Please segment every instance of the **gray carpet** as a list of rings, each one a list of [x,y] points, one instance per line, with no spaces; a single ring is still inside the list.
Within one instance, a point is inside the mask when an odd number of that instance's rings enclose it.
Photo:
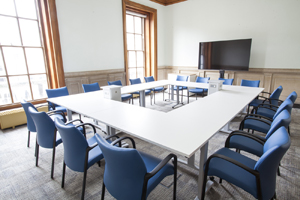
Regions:
[[[34,147],[36,133],[32,134],[30,148],[27,148],[27,126],[19,126],[14,129],[8,129],[0,131],[0,199],[80,199],[82,186],[83,173],[75,172],[67,168],[66,172],[65,189],[61,189],[61,180],[63,157],[63,145],[58,146],[56,151],[54,180],[50,178],[52,150],[48,149],[40,148],[39,166],[35,167]],[[281,176],[277,178],[277,199],[300,199],[300,132],[300,109],[293,109],[292,113],[291,134],[292,145],[284,157],[281,163]],[[177,199],[182,199],[193,200],[197,195],[197,171],[179,163],[178,174]],[[251,195],[239,188],[225,181],[221,184],[218,183],[218,178],[215,178],[213,187],[206,193],[206,199],[254,199]],[[100,199],[101,195],[101,190],[105,161],[102,159],[100,168],[97,164],[88,169],[85,199]],[[163,180],[149,195],[148,199],[172,199],[172,190],[173,192],[172,177]],[[135,138],[137,149],[162,158],[163,158],[171,152]],[[224,146],[224,142],[227,136],[225,133],[217,133],[209,142],[209,156],[218,149]],[[156,95],[156,105],[151,106],[147,96],[146,105],[147,107],[165,112],[171,111],[172,102],[162,102],[162,94]],[[243,116],[237,116],[230,125],[231,129],[236,130]],[[114,199],[106,190],[105,200]],[[199,152],[197,152],[196,159],[198,164]],[[133,102],[138,106],[138,99]],[[84,118],[84,121],[90,121],[90,119]],[[190,101],[196,100],[192,97]]]

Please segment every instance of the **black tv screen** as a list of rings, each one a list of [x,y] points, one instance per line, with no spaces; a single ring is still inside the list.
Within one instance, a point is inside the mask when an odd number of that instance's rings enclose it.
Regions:
[[[252,39],[241,39],[237,40],[220,41],[204,42],[199,42],[199,60],[198,69],[224,70],[249,70],[249,65]]]

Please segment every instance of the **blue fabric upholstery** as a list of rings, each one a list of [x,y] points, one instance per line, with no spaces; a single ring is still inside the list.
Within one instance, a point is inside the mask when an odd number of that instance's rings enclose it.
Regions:
[[[21,100],[21,104],[25,112],[27,120],[28,137],[28,145],[27,145],[29,148],[30,144],[30,132],[36,132],[36,128],[32,118],[28,110],[29,107],[33,108],[36,112],[37,110],[32,103],[28,102],[24,100]],[[58,117],[59,118],[65,121],[64,117],[62,115],[58,114],[54,114],[53,116],[52,114],[52,118]]]
[[[187,82],[188,80],[188,76],[178,75],[177,76],[176,81],[182,81]],[[180,86],[179,87],[178,86],[179,90],[183,90],[188,88],[185,86]],[[177,86],[174,86],[174,90],[177,90]]]
[[[125,101],[132,98],[132,95],[130,94],[122,94],[121,97],[122,101]],[[122,86],[122,84],[121,80],[116,80],[118,81],[110,81],[112,82],[108,81],[108,85],[115,85]]]
[[[246,80],[242,79],[241,82],[241,86],[254,87],[259,87],[260,81],[261,80]]]
[[[145,175],[153,170],[161,161],[161,160],[153,156],[140,152],[135,149],[129,148],[122,148],[114,146],[106,142],[103,138],[96,134],[96,138],[100,148],[104,155],[105,160],[104,183],[107,189],[112,196],[119,200],[140,200],[142,197],[144,181]],[[174,166],[168,163],[160,169],[161,170],[148,180],[146,191],[146,196],[159,184],[164,177],[174,174]],[[104,191],[101,192],[104,194]]]
[[[189,93],[190,92],[198,94],[202,94],[202,96],[205,94],[203,93],[208,91],[208,89],[199,88],[195,88],[193,89],[189,89]],[[210,79],[210,77],[205,77],[207,78],[201,77],[197,77],[196,81],[194,82],[201,83],[208,83],[208,82]]]
[[[264,103],[269,104],[271,103],[273,105],[278,106],[278,100],[283,89],[282,86],[279,86],[279,87],[275,89],[272,93],[273,94],[270,94],[269,98],[265,99],[264,97],[264,99],[260,99],[258,98],[253,100],[249,105],[250,106],[258,107],[257,106]],[[269,101],[267,100],[270,99]]]
[[[223,85],[232,85],[234,80],[235,79],[231,79],[219,78],[219,80],[224,80]]]
[[[70,94],[69,93],[67,87],[61,87],[63,88],[51,89],[46,89],[46,91],[48,98],[53,98],[62,96],[66,96]],[[66,112],[66,108],[63,107],[55,104],[53,104],[50,102],[48,102],[49,108],[49,110],[62,110],[64,112]],[[54,109],[53,108],[54,106]]]
[[[290,146],[291,142],[288,134],[284,128],[276,130],[266,142],[263,147],[263,153],[257,162],[247,157],[233,151],[227,148],[223,148],[214,153],[207,161],[205,166],[204,183],[206,182],[207,176],[217,176],[245,190],[256,198],[265,200],[270,199],[275,195],[276,183],[276,174],[280,161]],[[202,192],[203,195],[201,199],[204,199],[205,191],[204,193],[205,183]]]
[[[62,187],[64,187],[65,166],[67,166],[74,171],[80,172],[84,172],[82,195],[81,199],[84,199],[85,188],[86,178],[87,169],[97,162],[104,158],[102,152],[98,147],[96,141],[95,136],[87,140],[84,136],[78,129],[73,126],[67,126],[59,119],[55,119],[55,124],[62,138],[64,146],[64,155],[63,176]]]
[[[99,84],[96,82],[97,83],[86,84],[82,84],[83,89],[85,93],[87,92],[91,92],[100,90]]]
[[[253,130],[262,132],[267,134],[271,127],[277,123],[279,123],[279,121],[283,119],[282,124],[283,125],[284,125],[287,129],[290,123],[290,111],[286,109],[282,109],[284,110],[279,110],[271,121],[269,120],[257,117],[246,117],[241,123],[240,130],[245,129],[251,129]]]
[[[152,76],[148,77],[144,77],[146,83],[155,81],[154,77]],[[163,91],[164,89],[164,87],[157,87],[150,90],[158,92],[160,91]]]
[[[57,132],[53,121],[45,112],[39,112],[35,109],[29,106],[28,111],[29,113],[32,118],[35,125],[37,134],[36,137],[36,166],[38,166],[39,148],[39,146],[46,148],[50,148],[53,149],[52,161],[51,174],[51,178],[53,178],[54,169],[55,151],[56,146],[63,142],[60,136]]]
[[[266,104],[262,105],[260,105],[255,111],[254,109],[254,113],[271,118],[275,115],[276,112],[279,108],[283,110],[283,109],[287,109],[287,110],[291,111],[292,107],[293,106],[287,105],[282,105],[277,108],[275,107],[271,107],[271,110],[270,107]],[[297,98],[297,94],[295,91],[291,93],[286,99],[287,101],[287,99],[291,100],[291,101],[293,105],[295,101]],[[283,107],[286,106],[288,107]]]
[[[137,84],[141,84],[141,82],[140,78],[135,78],[137,79],[129,79],[129,80],[131,84],[132,85]],[[147,95],[151,93],[151,90],[145,90],[145,95]],[[141,94],[138,92],[133,92],[133,94]]]

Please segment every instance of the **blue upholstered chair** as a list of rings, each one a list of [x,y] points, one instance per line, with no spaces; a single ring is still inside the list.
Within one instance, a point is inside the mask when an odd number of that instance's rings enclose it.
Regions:
[[[246,80],[242,79],[241,82],[241,86],[254,87],[259,87],[260,81],[261,80]],[[252,102],[249,104],[248,103],[247,114],[249,114],[250,106],[250,105]]]
[[[129,79],[129,80],[131,84],[131,85],[140,84],[142,83],[140,78],[135,78],[137,79]],[[151,101],[150,99],[151,106],[152,104],[152,95],[151,90],[145,90],[145,95],[149,95],[150,93],[151,97]],[[139,91],[131,93],[134,94],[139,95],[140,94]]]
[[[155,103],[155,92],[161,92],[162,90],[163,94],[163,101],[164,99],[164,87],[157,87],[150,90],[154,91],[153,92],[154,100],[154,105]],[[152,76],[148,77],[144,77],[146,83],[155,81],[154,77]]]
[[[268,140],[263,144],[263,153],[257,161],[251,159],[227,148],[222,148],[209,157],[205,165],[202,195],[201,199],[204,200],[205,194],[205,189],[207,178],[207,176],[216,176],[241,188],[255,197],[255,198],[265,200],[270,199],[276,196],[276,174],[280,161],[290,146],[291,143],[290,138],[285,128],[280,128],[272,134]]]
[[[266,134],[269,131],[271,124],[282,118],[285,118],[284,115],[290,115],[293,104],[292,103],[290,100],[287,100],[282,103],[276,112],[272,119],[267,117],[256,114],[249,114],[245,116],[245,117],[240,124],[239,130],[247,129],[249,130],[251,129],[253,133],[255,131],[253,130],[261,132]],[[286,128],[290,129],[288,127],[288,126]]]
[[[103,153],[105,160],[105,167],[102,190],[102,200],[104,199],[105,191],[105,186],[109,193],[115,198],[119,200],[138,200],[142,199],[145,200],[149,194],[165,177],[174,174],[173,195],[173,199],[176,199],[176,189],[177,167],[177,156],[173,154],[169,154],[165,159],[161,160],[153,156],[136,150],[134,140],[128,137],[119,138],[110,144],[106,142],[103,138],[96,134],[96,139]],[[125,139],[130,139],[132,143],[133,148],[120,148],[113,145]],[[173,165],[167,162],[173,158]]]
[[[60,136],[57,132],[54,122],[47,113],[43,112],[39,112],[35,109],[29,106],[28,111],[35,125],[37,134],[36,139],[36,150],[35,154],[36,158],[36,166],[38,166],[39,150],[40,146],[44,148],[53,149],[52,156],[51,178],[53,178],[54,169],[55,151],[56,146],[63,142],[62,141]],[[74,127],[73,122],[77,121],[82,122],[80,119],[77,119],[67,122],[68,127],[69,126]],[[84,135],[85,133],[85,129],[80,127],[78,128]],[[56,118],[54,119],[58,119],[60,118]]]
[[[132,94],[122,94],[121,96],[121,100],[124,101],[129,100],[129,104],[130,102],[130,98],[132,102],[133,105],[133,98]],[[116,80],[118,81],[108,81],[108,85],[115,85],[122,86],[122,84],[121,80]]]
[[[189,77],[190,76],[178,75],[177,76],[176,81],[182,81],[187,82]],[[187,87],[185,86],[178,86],[178,89],[182,91],[182,98],[181,102],[183,102],[183,90],[187,90]],[[178,91],[177,90],[177,86],[174,86],[174,90]],[[187,96],[189,96],[188,94],[188,90],[187,92]],[[169,94],[169,100],[170,98],[170,92]],[[179,95],[178,93],[177,95]]]
[[[224,80],[223,85],[232,85],[234,80],[235,79],[230,79],[220,78],[217,80]]]
[[[273,118],[273,117],[277,110],[280,106],[276,105],[268,104],[270,103],[266,102],[264,103],[259,105],[252,110],[252,113],[261,115],[266,117]],[[287,101],[287,99],[291,100],[293,104],[297,98],[297,94],[294,90],[286,99]],[[275,100],[281,104],[284,102],[278,99],[273,99]]]
[[[209,89],[199,88],[195,88],[193,89],[189,89],[188,92],[195,93],[196,95],[196,101],[197,99],[198,94],[202,94],[202,98],[204,96],[204,92],[207,92],[208,90]],[[201,83],[208,83],[208,82],[210,79],[210,77],[205,77],[207,78],[201,77],[197,77],[196,81],[194,82]]]
[[[261,80],[248,80],[242,79],[241,82],[241,86],[254,87],[259,87],[260,81]]]
[[[100,167],[100,160],[104,158],[102,152],[98,146],[94,135],[91,139],[86,139],[84,135],[75,127],[67,126],[59,119],[55,119],[55,124],[60,134],[63,141],[64,151],[64,158],[63,167],[62,182],[61,187],[64,188],[66,166],[67,166],[74,171],[85,173],[83,177],[82,194],[81,199],[83,200],[84,198],[86,182],[87,171],[89,167],[98,162]],[[97,132],[94,126],[92,126],[95,134]],[[81,125],[91,125],[93,124],[83,123]]]
[[[270,96],[267,98],[263,96],[259,96],[251,102],[248,106],[248,111],[250,108],[250,106],[254,107],[254,108],[258,106],[258,105],[265,104],[269,104],[277,106],[279,105],[279,101],[278,100],[283,89],[281,85],[272,92],[272,93],[265,92],[261,92],[264,94],[268,94]]]
[[[83,89],[85,93],[87,92],[91,92],[100,90],[99,84],[96,82],[97,83],[86,84],[82,84]]]
[[[46,91],[48,98],[53,98],[62,96],[66,96],[70,94],[69,93],[67,87],[61,87],[63,88],[51,89],[46,89]],[[48,107],[49,111],[54,110],[63,110],[61,111],[66,112],[66,108],[63,107],[52,103],[50,102],[48,102]]]
[[[30,114],[29,113],[28,108],[31,107],[36,111],[38,111],[37,108],[39,107],[36,107],[31,103],[24,100],[21,100],[21,104],[25,112],[27,120],[28,138],[27,147],[31,146],[30,145],[30,133],[32,132],[36,132],[36,128],[32,118]],[[48,115],[52,117],[57,117],[61,118],[65,123],[66,121],[66,119],[64,113],[61,111],[50,111],[49,110]]]

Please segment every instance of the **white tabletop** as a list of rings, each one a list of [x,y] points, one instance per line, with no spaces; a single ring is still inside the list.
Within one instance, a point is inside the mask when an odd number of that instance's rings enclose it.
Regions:
[[[223,85],[223,90],[219,91],[173,111],[166,113],[112,100],[104,99],[101,91],[66,96],[47,99],[51,102],[65,107],[80,114],[90,117],[107,125],[120,130],[154,144],[170,150],[171,151],[187,157],[191,156],[217,132],[232,119],[264,89],[238,86],[229,86]],[[122,87],[122,93],[130,93],[132,92],[170,84],[185,86],[207,88],[208,84],[186,82],[174,81],[155,81],[157,82]]]

